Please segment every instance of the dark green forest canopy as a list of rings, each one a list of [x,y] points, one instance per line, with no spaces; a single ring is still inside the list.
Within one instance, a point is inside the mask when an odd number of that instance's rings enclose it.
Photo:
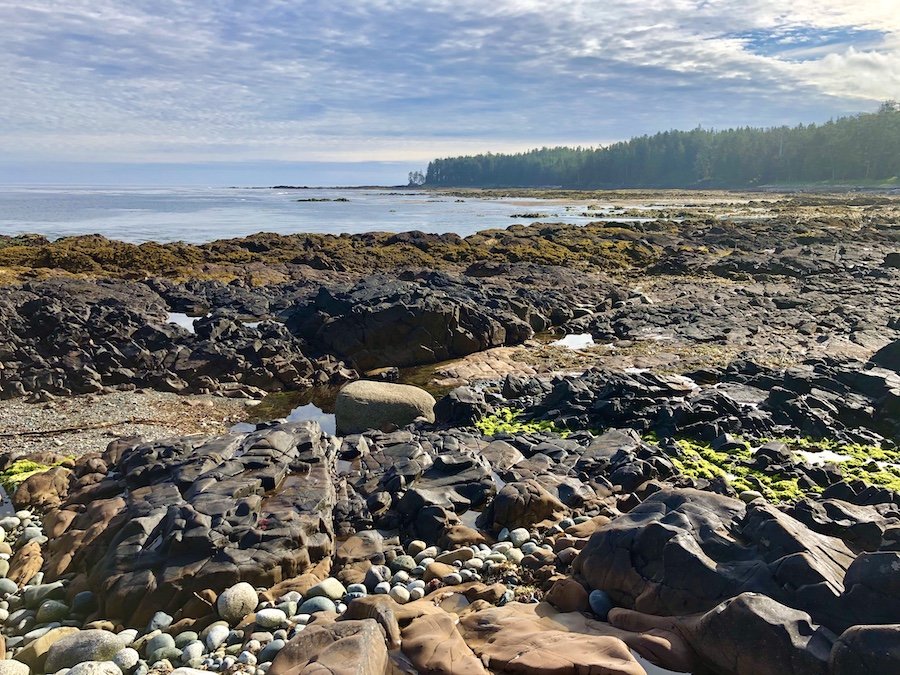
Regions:
[[[543,148],[516,154],[486,154],[434,160],[428,166],[425,185],[449,187],[552,187],[579,188],[678,187],[743,187],[830,182],[863,184],[889,181],[900,176],[900,104],[886,101],[877,112],[841,118],[827,123],[762,129],[749,127],[718,131],[699,128],[689,131],[667,131],[598,148],[565,147]]]

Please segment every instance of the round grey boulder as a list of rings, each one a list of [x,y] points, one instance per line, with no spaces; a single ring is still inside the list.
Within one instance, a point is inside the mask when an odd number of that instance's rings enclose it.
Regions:
[[[413,386],[361,380],[350,383],[341,389],[335,402],[336,432],[340,435],[358,433],[371,429],[382,429],[392,426],[402,427],[412,422],[419,416],[433,423],[435,399],[428,392]]]
[[[258,604],[258,594],[254,587],[245,582],[241,582],[223,591],[217,598],[217,609],[219,616],[230,624],[238,623],[246,616],[254,611]]]
[[[124,642],[115,634],[104,630],[92,629],[78,632],[67,636],[54,643],[48,651],[45,668],[46,672],[53,673],[64,668],[71,668],[77,664],[89,661],[111,661],[119,651],[125,648]]]

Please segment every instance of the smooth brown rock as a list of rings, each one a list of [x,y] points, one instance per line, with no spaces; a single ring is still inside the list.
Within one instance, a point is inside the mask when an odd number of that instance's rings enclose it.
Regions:
[[[627,645],[619,637],[623,632],[597,622],[589,622],[579,613],[558,613],[549,604],[529,605],[510,603],[501,608],[493,608],[465,615],[460,621],[459,630],[466,642],[492,672],[537,675],[581,675],[585,673],[601,675],[646,675],[645,671],[633,657]]]
[[[21,587],[31,579],[36,573],[40,571],[43,564],[43,558],[40,546],[36,541],[32,540],[20,548],[13,556],[10,560],[10,567],[7,577]]]
[[[417,617],[402,630],[402,650],[421,674],[446,675],[462,674],[471,675],[487,675],[488,671],[467,645],[456,629],[454,618],[442,611]]]
[[[72,471],[66,467],[56,466],[48,470],[28,477],[20,484],[12,496],[13,503],[19,508],[32,508],[38,510],[58,507],[67,494]]]
[[[458,568],[448,564],[436,562],[432,562],[426,567],[424,577],[426,583],[434,579],[441,580],[450,574],[457,572]]]
[[[545,600],[561,611],[564,612],[587,612],[590,608],[588,598],[588,591],[579,583],[572,579],[563,579],[555,582],[546,596]]]
[[[366,619],[355,621],[345,621],[323,625],[317,623],[310,625],[289,642],[275,658],[269,671],[270,675],[384,675],[389,672],[389,658],[382,631],[374,620]]]

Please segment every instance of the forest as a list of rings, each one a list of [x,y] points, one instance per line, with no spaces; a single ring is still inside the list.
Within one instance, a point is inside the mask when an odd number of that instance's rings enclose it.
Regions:
[[[432,160],[428,165],[425,186],[458,187],[537,187],[588,188],[745,187],[820,183],[864,185],[891,181],[900,175],[900,104],[891,101],[883,103],[877,112],[844,117],[826,123],[770,128],[740,128],[717,130],[666,131],[600,147],[546,147],[516,154],[484,154]]]

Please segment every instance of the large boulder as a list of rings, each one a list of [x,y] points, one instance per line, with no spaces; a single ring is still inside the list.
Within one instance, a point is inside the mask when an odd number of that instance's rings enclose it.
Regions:
[[[435,420],[434,413],[435,399],[428,392],[413,386],[361,380],[346,385],[339,391],[335,404],[336,426],[337,434],[348,434],[357,433],[372,429],[382,429],[392,426],[398,427],[405,426],[421,416],[430,422]]]
[[[358,370],[366,370],[388,366],[411,366],[437,362],[463,356],[497,346],[519,344],[533,335],[532,327],[515,312],[528,318],[529,308],[511,300],[509,290],[491,291],[474,282],[465,283],[435,271],[413,281],[403,281],[382,276],[365,277],[352,287],[341,289],[322,288],[313,301],[297,308],[287,320],[286,326],[321,351],[349,359]]]
[[[618,605],[657,615],[677,615],[706,611],[724,601],[746,592],[761,593],[789,606],[808,612],[817,623],[839,627],[840,600],[845,574],[855,556],[841,540],[814,532],[798,521],[761,501],[747,506],[735,499],[691,489],[662,489],[628,512],[596,531],[573,563],[575,571],[583,576],[592,588],[605,590]]]
[[[389,672],[389,657],[383,632],[374,619],[363,619],[323,625],[313,624],[293,638],[277,655],[268,672],[272,675],[299,675],[309,673],[330,673],[346,675],[380,675]]]

